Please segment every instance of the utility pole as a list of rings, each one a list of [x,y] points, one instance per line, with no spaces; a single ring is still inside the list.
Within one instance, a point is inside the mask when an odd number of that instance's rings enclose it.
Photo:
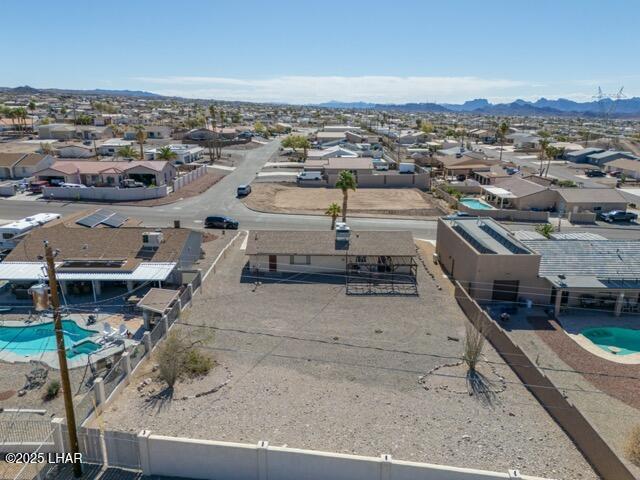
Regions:
[[[62,388],[63,392],[70,447],[71,452],[73,455],[73,465],[74,477],[79,478],[82,474],[82,466],[79,460],[79,445],[78,441],[72,395],[66,356],[66,352],[63,333],[63,328],[61,320],[60,305],[58,294],[58,287],[55,270],[54,257],[51,247],[46,240],[44,243],[47,266],[47,271],[51,296],[51,302],[53,310],[53,316],[60,370]]]

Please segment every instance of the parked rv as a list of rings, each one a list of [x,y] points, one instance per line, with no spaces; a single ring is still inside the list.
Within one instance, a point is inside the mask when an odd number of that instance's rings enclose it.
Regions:
[[[0,226],[0,249],[13,249],[24,235],[31,230],[61,217],[61,214],[49,213],[40,213],[32,216],[21,219],[11,223]]]

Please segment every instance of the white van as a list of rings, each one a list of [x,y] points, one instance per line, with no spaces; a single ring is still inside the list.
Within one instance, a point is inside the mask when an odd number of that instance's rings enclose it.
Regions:
[[[61,214],[47,213],[40,213],[32,216],[21,219],[11,223],[0,226],[0,249],[14,249],[24,234],[37,227],[56,219],[60,218]]]
[[[322,173],[318,171],[303,171],[299,173],[298,172],[297,179],[298,181],[311,180],[322,180]]]

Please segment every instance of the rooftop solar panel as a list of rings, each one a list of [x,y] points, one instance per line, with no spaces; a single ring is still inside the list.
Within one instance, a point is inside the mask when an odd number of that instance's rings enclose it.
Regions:
[[[77,224],[89,227],[90,228],[94,228],[109,217],[112,212],[107,211],[103,209],[97,211],[76,221]]]
[[[117,228],[124,224],[128,217],[118,213],[113,213],[113,215],[100,223],[113,228]]]
[[[91,214],[81,218],[76,221],[77,224],[91,228],[93,228],[101,224],[116,228],[122,225],[122,224],[129,218],[110,210],[104,209],[100,209]]]

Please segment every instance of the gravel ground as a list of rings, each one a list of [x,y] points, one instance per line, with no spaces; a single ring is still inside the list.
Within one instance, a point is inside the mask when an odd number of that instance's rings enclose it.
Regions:
[[[197,295],[193,308],[179,327],[197,337],[215,332],[203,345],[219,363],[213,379],[202,380],[202,391],[223,377],[218,369],[229,369],[230,384],[205,397],[159,403],[153,409],[136,388],[150,373],[144,370],[102,416],[108,428],[136,431],[146,428],[160,434],[253,443],[264,439],[275,445],[369,455],[390,454],[395,458],[501,471],[516,467],[526,474],[566,479],[597,478],[579,452],[504,364],[495,367],[496,376],[503,377],[507,389],[497,388],[493,398],[459,392],[460,378],[453,378],[449,389],[443,376],[438,376],[438,388],[425,389],[421,379],[429,370],[456,372],[445,365],[458,360],[466,320],[446,289],[438,290],[435,281],[419,268],[420,297],[363,297],[345,296],[343,284],[277,283],[256,285],[240,282],[240,271],[247,258],[235,247],[218,273],[206,282],[203,295]],[[485,358],[500,362],[497,353],[487,346]]]
[[[264,212],[287,213],[324,214],[328,205],[334,202],[342,206],[342,193],[339,189],[300,187],[280,183],[254,182],[251,194],[242,201],[251,209]],[[418,189],[367,189],[363,188],[353,192],[349,192],[349,212],[353,214],[377,214],[427,216],[438,216],[442,213],[433,203],[430,196],[426,195]]]

